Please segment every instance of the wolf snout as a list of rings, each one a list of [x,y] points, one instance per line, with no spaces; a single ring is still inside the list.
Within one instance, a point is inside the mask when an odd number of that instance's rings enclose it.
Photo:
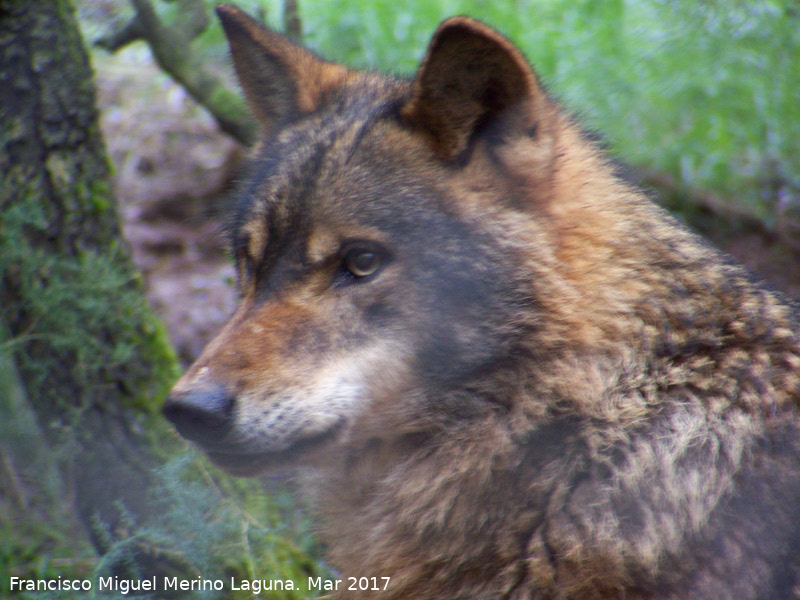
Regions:
[[[174,425],[181,435],[193,441],[201,443],[211,443],[219,441],[221,437],[228,432],[232,425],[232,417],[234,402],[234,397],[223,386],[208,388],[197,388],[179,392],[173,391],[168,397],[163,408],[163,413]]]

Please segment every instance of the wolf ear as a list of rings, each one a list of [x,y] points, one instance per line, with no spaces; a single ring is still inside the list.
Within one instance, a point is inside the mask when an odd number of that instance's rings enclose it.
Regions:
[[[269,30],[235,6],[221,4],[215,8],[228,40],[235,68],[249,106],[265,132],[272,130],[276,124],[315,111],[326,94],[344,82],[348,70],[343,66],[325,61],[279,34]]]
[[[412,97],[401,111],[406,120],[431,135],[436,153],[446,159],[454,158],[467,148],[473,134],[511,107],[545,95],[523,54],[509,41],[490,27],[467,17],[454,17],[444,21],[435,33],[413,83]]]

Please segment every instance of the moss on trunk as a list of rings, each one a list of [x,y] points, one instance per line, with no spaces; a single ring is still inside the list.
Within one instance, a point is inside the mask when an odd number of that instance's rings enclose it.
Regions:
[[[139,279],[121,235],[110,184],[110,170],[98,126],[90,67],[69,6],[65,1],[0,2],[0,116],[0,305],[14,364],[45,442],[56,452],[68,500],[73,500],[83,523],[88,525],[97,517],[112,523],[119,518],[120,500],[133,514],[144,510],[144,497],[158,453],[151,432],[166,429],[155,414],[177,371],[177,363],[162,327],[146,303]],[[26,479],[35,479],[40,473],[22,473]],[[11,447],[7,452],[18,456],[21,449]]]

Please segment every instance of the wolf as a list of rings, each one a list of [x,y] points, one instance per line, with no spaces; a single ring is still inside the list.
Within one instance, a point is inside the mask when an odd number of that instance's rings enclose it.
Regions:
[[[492,28],[468,17],[451,17],[438,27],[416,73],[408,79],[355,70],[321,59],[229,5],[217,7],[245,96],[263,131],[233,202],[227,232],[238,275],[239,309],[170,392],[163,411],[182,435],[201,446],[215,464],[242,476],[280,470],[296,474],[315,513],[329,560],[344,580],[337,597],[401,599],[768,599],[800,597],[800,335],[796,308],[677,222],[618,174],[612,162],[545,89],[519,49]]]

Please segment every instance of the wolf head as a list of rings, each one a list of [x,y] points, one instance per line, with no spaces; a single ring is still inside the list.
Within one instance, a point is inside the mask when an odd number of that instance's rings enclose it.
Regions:
[[[435,426],[439,420],[506,408],[506,400],[487,392],[478,400],[461,398],[460,389],[475,377],[511,360],[520,336],[536,323],[530,309],[537,304],[530,281],[530,249],[522,252],[520,215],[533,211],[531,196],[546,199],[554,153],[553,108],[520,52],[496,32],[470,18],[452,18],[441,25],[415,78],[409,81],[351,70],[325,61],[265,28],[232,6],[217,9],[230,42],[235,66],[251,109],[260,121],[263,135],[235,201],[228,229],[242,303],[227,325],[173,389],[164,411],[183,435],[200,443],[216,461],[240,473],[316,454],[310,451],[358,436],[403,435]]]

